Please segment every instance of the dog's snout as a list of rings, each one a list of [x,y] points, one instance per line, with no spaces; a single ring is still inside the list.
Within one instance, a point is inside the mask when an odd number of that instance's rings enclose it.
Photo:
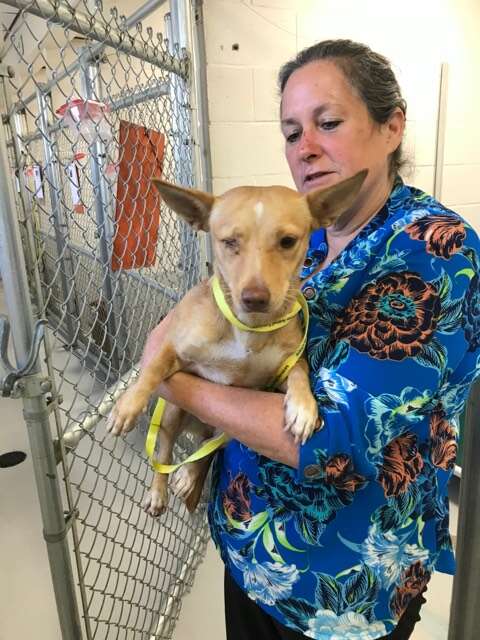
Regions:
[[[270,299],[270,291],[265,287],[250,287],[243,289],[241,295],[241,299],[244,309],[249,312],[264,312],[268,310]]]

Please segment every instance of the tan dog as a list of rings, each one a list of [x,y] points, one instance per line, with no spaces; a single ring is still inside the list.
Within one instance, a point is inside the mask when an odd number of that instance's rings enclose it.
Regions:
[[[215,255],[215,270],[228,303],[238,319],[251,327],[267,325],[283,317],[293,306],[300,284],[299,275],[312,229],[328,226],[352,205],[367,173],[363,171],[355,176],[326,189],[316,190],[304,196],[286,187],[238,187],[218,197],[198,191],[181,188],[159,180],[154,180],[166,204],[195,228],[210,231]],[[108,420],[107,429],[116,436],[131,431],[139,414],[146,410],[150,398],[162,381],[181,369],[221,384],[263,389],[272,381],[279,367],[298,346],[302,336],[301,318],[297,315],[284,327],[268,333],[258,333],[240,330],[226,320],[215,303],[209,280],[194,287],[175,308],[163,342],[157,354],[140,372],[138,379],[118,400]],[[311,392],[306,361],[301,358],[290,372],[285,383],[285,426],[295,437],[296,442],[305,441],[315,430],[318,417],[317,404]],[[198,504],[209,463],[203,460],[180,468],[173,477],[177,495],[184,499],[190,511]],[[180,432],[187,427],[184,410],[167,404],[159,433],[160,449],[158,462],[170,465],[173,446]],[[168,505],[167,475],[156,473],[145,508],[152,515],[160,515]],[[205,439],[212,435],[213,429],[195,421],[195,427]]]

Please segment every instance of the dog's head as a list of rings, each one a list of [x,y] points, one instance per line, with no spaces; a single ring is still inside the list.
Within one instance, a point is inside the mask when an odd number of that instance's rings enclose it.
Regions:
[[[299,283],[298,275],[308,246],[309,236],[312,230],[330,225],[343,213],[351,207],[367,174],[366,169],[352,177],[327,188],[316,190],[304,195],[285,187],[236,187],[218,197],[196,190],[183,188],[157,179],[153,180],[166,204],[196,229],[210,231],[215,255],[215,267],[228,289],[227,293],[237,317],[251,324],[261,323],[279,316],[286,312],[293,302]]]

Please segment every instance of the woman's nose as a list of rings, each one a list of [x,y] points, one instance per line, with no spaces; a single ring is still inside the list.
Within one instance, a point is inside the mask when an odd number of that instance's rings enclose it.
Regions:
[[[321,146],[315,138],[315,133],[308,131],[304,131],[301,138],[299,147],[299,151],[300,159],[305,161],[309,161],[318,157],[322,154]]]

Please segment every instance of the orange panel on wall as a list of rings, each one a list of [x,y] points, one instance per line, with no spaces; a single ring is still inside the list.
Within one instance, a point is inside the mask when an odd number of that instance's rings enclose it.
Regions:
[[[165,139],[164,134],[124,121],[120,121],[119,142],[120,146],[115,217],[115,234],[113,242],[112,270],[128,269],[153,266],[155,262],[160,214],[160,197],[158,191],[151,182],[152,176],[161,176],[164,155]]]

